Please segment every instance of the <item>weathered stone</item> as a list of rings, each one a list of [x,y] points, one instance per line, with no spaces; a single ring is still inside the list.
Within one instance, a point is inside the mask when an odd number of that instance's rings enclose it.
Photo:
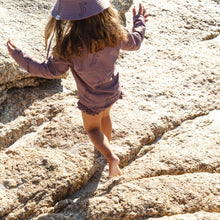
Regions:
[[[0,154],[1,162],[1,167],[0,171],[4,175],[1,180],[1,184],[0,215],[1,219],[4,215],[7,215],[7,219],[21,219],[50,210],[50,206],[53,206],[56,202],[77,191],[82,185],[86,183],[93,174],[95,170],[93,160],[77,155],[69,154],[61,150],[49,148],[38,148],[35,144],[34,147],[30,144],[23,147],[20,146],[15,148],[11,147],[4,153]],[[89,153],[87,150],[87,157]]]
[[[85,133],[77,115],[71,114],[72,108],[57,108],[53,106],[54,109],[50,115],[48,110],[41,117],[41,127],[36,122],[35,126],[39,126],[36,130],[24,135],[6,150],[1,152],[0,157],[1,164],[0,171],[2,175],[0,181],[1,186],[0,191],[1,196],[0,203],[0,218],[7,215],[7,219],[22,219],[34,215],[50,211],[50,207],[58,201],[75,192],[85,184],[99,167],[98,163],[95,162],[94,157],[93,148],[85,137]],[[14,132],[19,134],[19,130],[15,127]],[[44,121],[44,117],[51,118],[47,121]],[[60,105],[66,105],[61,101]],[[79,129],[74,129],[76,125]]]
[[[110,0],[110,1],[117,10],[118,10],[123,21],[125,26],[126,26],[126,18],[125,14],[130,8],[133,3],[133,0]]]
[[[111,180],[107,180],[105,176],[102,176],[99,185],[95,188],[91,186],[97,183],[91,181],[74,199],[70,200],[66,203],[66,208],[58,203],[55,207],[63,211],[58,214],[41,215],[36,219],[52,219],[52,217],[59,219],[71,219],[67,216],[77,219],[145,219],[151,217],[155,217],[177,215],[181,213],[204,212],[218,212],[220,208],[220,196],[219,192],[220,170],[220,151],[219,147],[220,143],[219,135],[220,125],[219,121],[220,115],[220,111],[214,111],[207,116],[203,116],[185,122],[177,128],[164,134],[160,140],[152,146],[152,150],[123,169],[124,177]],[[214,219],[217,214],[209,215]],[[179,219],[174,217],[170,219]],[[203,216],[202,214],[197,216]]]
[[[2,93],[1,100],[5,99],[7,90],[7,98],[1,106],[0,113],[0,219],[72,219],[76,216],[80,219],[145,219],[151,216],[161,219],[218,219],[220,210],[219,203],[219,108],[219,74],[220,40],[219,36],[220,22],[220,5],[218,1],[183,1],[179,0],[165,1],[142,1],[151,15],[147,24],[146,38],[140,50],[135,52],[122,52],[117,64],[124,95],[123,100],[118,101],[112,108],[113,136],[111,143],[121,160],[124,176],[120,178],[108,179],[108,169],[104,159],[93,153],[93,147],[83,128],[80,111],[76,110],[77,94],[74,79],[70,76],[60,82],[49,81],[35,88],[30,87],[19,89],[13,88],[9,90],[5,83],[0,86]],[[42,29],[46,21],[45,16],[52,6],[53,2],[43,1],[11,1],[4,2],[0,0],[4,17],[3,38],[0,38],[3,63],[10,63],[5,45],[9,32],[16,33],[16,42],[39,58],[44,58]],[[127,15],[128,29],[132,23],[132,10]],[[34,28],[34,37],[30,38],[30,28]],[[6,23],[13,19],[13,24]],[[26,13],[22,10],[26,6]],[[21,74],[23,80],[27,79]],[[14,16],[8,16],[13,12]]]
[[[212,212],[212,213],[201,211],[202,212],[198,212],[189,214],[182,214],[171,216],[165,216],[157,219],[162,220],[218,220],[220,218],[220,214],[218,213],[216,213]],[[155,218],[149,218],[149,220],[155,220]]]
[[[0,26],[1,24],[0,39],[0,93],[4,94],[0,99],[0,104],[4,102],[7,97],[7,90],[13,87],[21,88],[27,86],[37,86],[41,83],[46,81],[40,78],[32,77],[25,71],[17,65],[9,55],[7,50],[6,43],[10,37],[17,46],[26,50],[36,58],[36,59],[41,60],[45,59],[46,53],[44,49],[43,28],[46,22],[46,18],[48,17],[48,10],[52,7],[53,1],[42,1],[44,0],[37,1],[35,0],[31,2],[27,0],[15,2],[13,1],[7,1],[7,4],[2,0],[0,2],[1,7],[0,10]]]
[[[121,14],[126,13],[130,8],[133,3],[133,0],[124,0],[126,1],[120,0],[110,0],[110,1]]]

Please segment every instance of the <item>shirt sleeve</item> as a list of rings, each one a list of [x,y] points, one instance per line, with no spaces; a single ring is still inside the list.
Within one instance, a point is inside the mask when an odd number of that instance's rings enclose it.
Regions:
[[[144,38],[145,30],[146,30],[145,23],[145,18],[141,15],[135,15],[133,19],[133,24],[132,33],[131,33],[127,30],[126,30],[128,33],[128,39],[125,40],[121,42],[121,49],[124,50],[132,51],[133,50],[137,50],[139,49]]]
[[[67,61],[59,59],[55,59],[54,57],[51,57],[47,60],[41,63],[33,59],[28,55],[24,53],[20,50],[19,49],[15,49],[15,50],[12,55],[12,56],[17,63],[24,69],[29,73],[34,76],[50,79],[55,78],[67,72],[71,64]]]

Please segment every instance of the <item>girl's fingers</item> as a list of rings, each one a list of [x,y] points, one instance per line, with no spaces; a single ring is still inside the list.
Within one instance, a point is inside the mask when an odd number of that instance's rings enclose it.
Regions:
[[[11,48],[10,42],[7,42],[7,46],[10,50]]]
[[[16,47],[13,43],[12,44],[10,39],[9,38],[7,42],[7,47],[10,55],[12,55],[12,54],[16,48]]]
[[[9,45],[13,48],[15,49],[17,47],[12,43],[11,42],[9,39],[7,43],[9,44],[7,45]]]
[[[146,18],[150,17],[149,16],[149,14],[143,16]]]
[[[10,40],[9,43],[12,47],[16,48],[14,47],[16,46],[12,43],[11,42]]]
[[[139,7],[139,9],[138,14],[141,15],[142,13],[142,4],[140,2]]]
[[[134,6],[133,8],[133,16],[137,15],[136,14],[136,10]]]
[[[11,46],[7,45],[9,54],[12,55],[13,51],[10,47]]]
[[[147,19],[149,15],[150,14],[146,14],[146,8],[145,10],[144,6],[142,6],[141,2],[139,5],[138,15],[140,15],[144,16],[146,22],[147,21],[149,20]],[[137,8],[133,7],[133,16],[137,15],[136,14],[136,9]]]

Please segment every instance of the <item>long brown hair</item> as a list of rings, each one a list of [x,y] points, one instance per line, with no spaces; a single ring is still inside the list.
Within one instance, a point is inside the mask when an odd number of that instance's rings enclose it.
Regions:
[[[82,55],[82,51],[85,47],[89,53],[93,53],[102,50],[106,47],[115,47],[120,40],[125,40],[127,37],[126,33],[123,28],[120,24],[120,18],[117,11],[113,7],[109,7],[109,8],[98,14],[94,16],[85,19],[79,20],[70,21],[62,20],[56,20],[55,18],[51,17],[45,28],[45,44],[47,49],[50,38],[54,35],[55,37],[55,45],[53,48],[53,54],[60,58],[67,59],[72,55],[78,57]]]

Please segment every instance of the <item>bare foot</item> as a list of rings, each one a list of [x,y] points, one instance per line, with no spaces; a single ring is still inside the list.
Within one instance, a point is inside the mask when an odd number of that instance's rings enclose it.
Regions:
[[[109,161],[109,177],[114,177],[123,175],[122,174],[122,173],[119,167],[120,160],[119,159],[116,155],[113,160]]]

